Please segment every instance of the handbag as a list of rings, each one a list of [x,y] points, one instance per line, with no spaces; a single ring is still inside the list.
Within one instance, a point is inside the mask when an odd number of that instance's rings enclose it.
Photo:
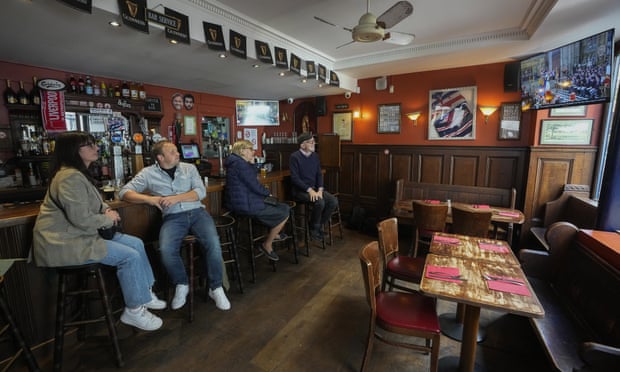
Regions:
[[[117,225],[112,225],[111,227],[105,228],[100,228],[97,230],[100,236],[104,239],[109,240],[113,239],[114,236],[118,229]]]
[[[277,198],[273,196],[266,196],[264,199],[264,203],[269,205],[274,206],[278,205],[279,202]]]

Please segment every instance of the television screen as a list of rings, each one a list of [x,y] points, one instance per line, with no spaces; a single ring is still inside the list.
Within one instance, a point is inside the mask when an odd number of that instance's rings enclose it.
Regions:
[[[199,149],[198,144],[192,143],[190,144],[180,144],[180,151],[182,159],[187,160],[191,160],[200,159],[200,153]]]
[[[520,79],[523,110],[585,104],[609,101],[613,58],[613,45],[614,29],[606,31],[555,49],[525,59],[520,62]]]
[[[236,111],[237,125],[244,126],[279,126],[279,102],[276,100],[236,100]]]

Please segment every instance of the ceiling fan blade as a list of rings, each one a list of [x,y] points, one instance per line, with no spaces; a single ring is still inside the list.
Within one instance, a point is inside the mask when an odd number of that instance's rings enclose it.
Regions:
[[[384,27],[386,30],[393,27],[404,19],[411,15],[413,11],[413,6],[410,2],[406,1],[399,1],[386,11],[377,18],[377,23]]]
[[[324,19],[317,16],[314,16],[314,20],[315,19],[326,24],[336,27],[340,27],[345,30],[350,32],[354,31],[350,28],[338,25]]]
[[[355,42],[355,40],[353,40],[351,41],[336,47],[336,49],[338,49],[351,44]]]
[[[383,40],[389,43],[397,45],[407,45],[413,42],[415,35],[413,34],[397,32],[392,31],[390,32],[386,32],[386,35]]]

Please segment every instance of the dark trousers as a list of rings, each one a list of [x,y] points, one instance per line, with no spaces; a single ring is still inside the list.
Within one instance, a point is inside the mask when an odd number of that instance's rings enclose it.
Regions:
[[[335,196],[324,190],[322,199],[319,199],[313,203],[312,215],[310,217],[310,221],[309,223],[312,230],[320,230],[321,227],[329,221],[331,215],[338,206],[338,200]],[[296,201],[310,202],[310,198],[308,193],[295,190],[293,192],[293,196]]]

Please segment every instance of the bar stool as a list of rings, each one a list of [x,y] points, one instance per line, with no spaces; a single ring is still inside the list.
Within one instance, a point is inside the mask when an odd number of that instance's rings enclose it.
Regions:
[[[196,254],[195,249],[197,242],[197,238],[192,235],[187,235],[182,241],[181,248],[187,251],[187,260],[186,264],[188,268],[188,276],[189,284],[188,282],[189,291],[188,295],[189,319],[190,322],[193,322],[194,318],[194,296],[195,280],[197,276],[195,272],[195,267],[194,262],[200,257]]]
[[[233,278],[238,280],[239,291],[243,294],[243,284],[238,256],[237,247],[235,239],[234,227],[236,220],[231,216],[224,214],[224,215],[213,217],[214,222],[220,238],[220,243],[224,260],[224,264],[232,264],[233,271],[232,269]]]
[[[295,224],[295,230],[301,230],[303,234],[304,238],[304,242],[306,250],[306,256],[309,257],[310,228],[310,218],[312,210],[314,203],[309,201],[296,201],[297,211],[295,215],[301,217],[301,224]],[[324,236],[321,242],[322,249],[326,249],[326,244]]]
[[[339,238],[341,241],[344,237],[343,232],[343,228],[340,210],[339,204],[331,215],[328,224],[329,243],[328,241],[329,246],[333,245],[333,228],[338,227],[339,233]],[[332,194],[336,197],[338,197],[338,193]]]
[[[58,274],[58,287],[54,358],[54,371],[62,371],[64,334],[66,329],[78,326],[81,332],[85,336],[85,325],[104,321],[107,325],[108,332],[112,345],[116,363],[119,368],[124,366],[122,358],[111,308],[103,277],[102,269],[104,265],[95,263],[83,265],[58,267],[54,268]],[[89,318],[89,302],[96,299],[91,295],[96,295],[101,302],[105,314],[95,318]],[[75,308],[68,309],[74,311],[67,322],[65,318],[68,303],[75,297],[78,301]],[[80,285],[76,290],[67,290],[67,285],[71,278],[77,278]],[[96,279],[97,288],[91,289],[88,285],[91,278]]]
[[[252,283],[256,283],[256,258],[264,256],[263,252],[255,249],[256,243],[264,239],[267,233],[267,226],[260,224],[256,224],[252,216],[247,215],[240,213],[233,213],[236,221],[236,228],[237,242],[244,241],[238,237],[240,237],[241,231],[245,228],[247,232],[245,242],[240,244],[242,248],[246,250],[248,254],[251,268],[252,278]],[[270,260],[274,273],[276,270],[276,266],[275,261]]]
[[[298,248],[296,230],[295,225],[296,227],[295,218],[296,218],[295,213],[295,208],[297,204],[295,201],[288,201],[282,201],[289,206],[289,219],[286,224],[284,230],[288,230],[289,236],[287,239],[277,242],[279,244],[286,242],[292,242],[294,253],[294,260],[295,264],[299,264],[298,257]]]
[[[14,339],[17,343],[19,347],[17,353],[9,359],[8,365],[6,366],[5,370],[9,368],[18,357],[23,354],[30,371],[41,371],[32,352],[25,340],[21,331],[16,322],[12,312],[6,300],[4,290],[4,276],[0,274],[0,306],[2,313],[2,315],[7,324],[0,332],[1,336],[4,332],[10,329]]]

